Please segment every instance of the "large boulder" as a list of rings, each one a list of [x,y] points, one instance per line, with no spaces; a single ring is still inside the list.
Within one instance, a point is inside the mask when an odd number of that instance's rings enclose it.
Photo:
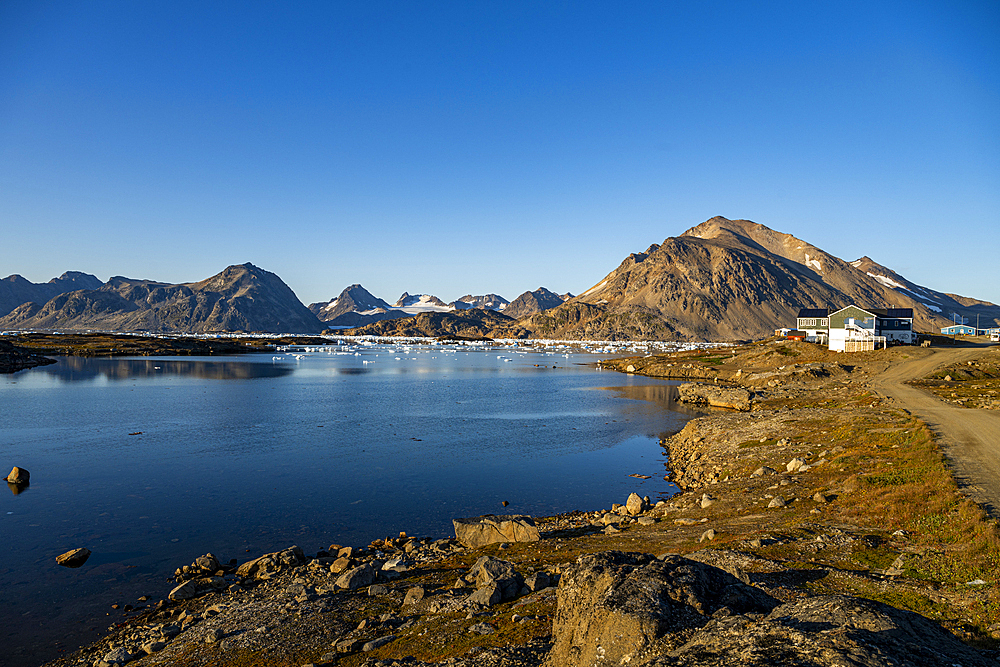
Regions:
[[[282,551],[268,554],[243,564],[237,569],[236,574],[242,578],[269,579],[285,569],[305,564],[306,559],[302,550],[296,545]]]
[[[14,466],[9,474],[6,478],[6,481],[10,484],[21,485],[25,485],[29,484],[30,474],[28,470],[15,466]]]
[[[91,551],[82,547],[71,550],[56,557],[56,562],[60,565],[72,568],[77,568],[83,565],[91,555]]]
[[[511,600],[517,596],[524,584],[524,577],[515,570],[513,565],[509,562],[487,556],[483,556],[475,563],[467,577],[475,576],[476,589],[482,589],[496,584],[500,589],[501,601]]]
[[[724,608],[734,613],[770,611],[778,602],[762,592],[747,585],[723,570],[677,556],[665,556],[661,561],[648,554],[626,553],[613,551],[583,556],[561,576],[557,596],[557,610],[553,626],[554,644],[546,664],[550,667],[565,667],[630,664],[637,665],[682,645],[690,631],[704,626],[713,614]]]
[[[337,587],[350,590],[354,590],[371,585],[376,579],[377,573],[370,563],[366,563],[346,571],[338,577],[335,583]]]
[[[747,389],[740,387],[722,387],[715,385],[711,385],[692,383],[686,383],[678,386],[679,400],[685,403],[706,405],[742,411],[751,411],[753,394]]]
[[[453,519],[453,523],[457,540],[464,546],[470,548],[476,548],[495,543],[539,541],[540,537],[538,530],[531,517],[523,515],[484,515],[479,517]]]
[[[608,667],[626,664],[630,667],[774,667],[778,665],[840,665],[855,667],[879,667],[890,664],[935,667],[984,667],[997,664],[963,643],[939,625],[919,615],[876,602],[847,596],[813,596],[782,604],[746,582],[750,580],[739,571],[741,579],[718,568],[677,556],[652,557],[646,554],[607,552],[580,557],[560,579],[553,631],[554,644],[545,667]]]

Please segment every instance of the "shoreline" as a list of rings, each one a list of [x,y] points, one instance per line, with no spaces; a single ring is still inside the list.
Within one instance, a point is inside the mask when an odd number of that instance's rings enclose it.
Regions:
[[[453,658],[455,664],[539,665],[559,639],[556,589],[546,587],[474,612],[461,604],[477,589],[460,579],[482,555],[508,561],[525,577],[541,572],[554,581],[573,569],[577,557],[610,550],[684,554],[698,561],[745,573],[756,588],[785,603],[832,594],[876,601],[928,616],[989,658],[996,655],[1000,630],[991,565],[999,553],[996,524],[960,494],[928,429],[884,397],[873,395],[870,384],[893,359],[876,354],[828,358],[803,344],[766,343],[749,347],[733,371],[702,352],[655,361],[686,364],[708,377],[741,371],[756,388],[752,412],[718,411],[695,419],[664,443],[680,494],[635,516],[623,516],[613,507],[597,513],[572,512],[537,520],[542,540],[461,550],[446,542],[413,544],[410,538],[372,543],[355,563],[403,557],[407,569],[351,591],[337,588],[328,555],[304,558],[262,581],[223,576],[226,589],[132,613],[110,636],[48,666],[76,664],[79,657],[98,665],[118,641],[125,648],[177,624],[181,632],[135,664],[213,664],[419,664]],[[411,589],[424,588],[419,603],[404,604]],[[943,512],[950,519],[944,527],[926,521]],[[651,363],[635,359],[604,362],[605,366]],[[364,646],[390,636],[394,638],[365,652]],[[493,629],[484,634],[468,629],[485,624]],[[789,351],[802,360],[788,365]],[[450,649],[433,642],[448,637]]]

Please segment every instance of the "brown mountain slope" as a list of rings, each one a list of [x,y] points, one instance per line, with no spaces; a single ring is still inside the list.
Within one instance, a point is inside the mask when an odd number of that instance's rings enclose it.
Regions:
[[[666,340],[728,340],[764,337],[778,327],[793,325],[799,308],[841,307],[851,303],[872,307],[913,307],[917,329],[932,330],[950,321],[921,300],[886,285],[886,278],[880,279],[801,240],[750,221],[716,217],[643,252],[630,255],[600,283],[562,305],[518,322],[536,337],[607,339],[652,338]],[[979,307],[985,312],[991,307],[1000,315],[1000,309],[991,304]],[[949,304],[962,305],[954,298]]]
[[[79,290],[56,296],[40,307],[30,305],[19,308],[0,320],[0,329],[38,329],[176,332],[255,331],[297,333],[319,333],[323,325],[298,299],[292,291],[278,276],[248,263],[228,267],[222,272],[203,281],[177,285],[152,281],[114,277],[97,290]]]

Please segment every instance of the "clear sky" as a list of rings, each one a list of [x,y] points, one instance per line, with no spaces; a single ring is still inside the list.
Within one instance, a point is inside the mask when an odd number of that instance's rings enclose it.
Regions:
[[[580,293],[599,281],[625,257],[716,215],[746,218],[795,235],[847,261],[866,255],[924,286],[1000,303],[1000,2],[514,2],[249,2],[0,0],[0,277],[14,272],[41,283],[67,270],[178,282],[201,280],[232,264],[248,261],[280,275],[305,303],[329,299],[355,281],[391,302],[404,290],[453,300],[466,293],[496,292],[510,299],[537,286]]]

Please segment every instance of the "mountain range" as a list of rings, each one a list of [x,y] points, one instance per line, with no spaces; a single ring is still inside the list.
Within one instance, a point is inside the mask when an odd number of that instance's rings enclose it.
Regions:
[[[248,263],[228,267],[220,273],[199,282],[179,284],[115,277],[96,287],[62,292],[42,303],[33,300],[21,304],[0,316],[0,329],[76,330],[87,329],[119,331],[180,332],[193,333],[247,331],[305,333],[319,333],[325,327],[298,299],[289,287],[276,275]]]
[[[716,217],[632,255],[580,296],[560,295],[543,288],[522,294],[509,303],[498,294],[466,295],[448,304],[433,295],[404,293],[392,305],[354,283],[332,300],[304,306],[280,277],[248,263],[232,266],[204,281],[179,284],[115,277],[104,283],[92,275],[71,271],[46,283],[32,283],[15,274],[0,281],[0,329],[93,330],[172,332],[254,331],[282,333],[317,333],[330,328],[348,333],[382,335],[454,335],[613,340],[634,339],[722,341],[765,337],[779,327],[793,325],[799,308],[839,308],[852,303],[867,308],[913,308],[915,329],[932,332],[961,316],[984,327],[1000,325],[1000,305],[922,287],[865,256],[849,263],[789,234],[777,232],[755,222]]]
[[[445,313],[457,311],[485,310],[510,314],[507,310],[512,304],[498,294],[473,295],[469,294],[447,304],[435,295],[403,293],[392,306],[367,291],[359,284],[349,286],[331,301],[310,304],[309,309],[330,328],[355,328],[391,319],[400,319],[424,313]],[[533,292],[525,292],[515,300],[514,319],[554,307],[573,295],[559,297],[543,287]],[[378,327],[379,332],[386,327]],[[449,330],[443,333],[455,333]]]

